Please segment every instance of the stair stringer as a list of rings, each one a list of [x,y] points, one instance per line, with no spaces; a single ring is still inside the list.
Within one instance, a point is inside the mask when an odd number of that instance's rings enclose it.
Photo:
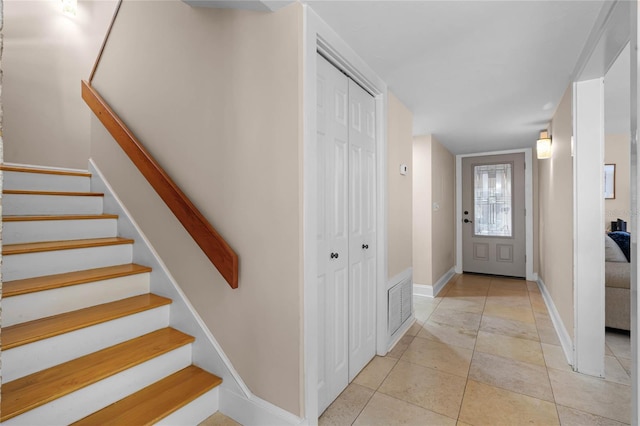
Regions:
[[[170,319],[170,326],[195,337],[195,341],[192,345],[193,364],[221,377],[223,381],[219,388],[218,411],[245,425],[273,424],[292,425],[307,424],[308,420],[299,417],[253,394],[239,375],[215,338],[186,296],[162,260],[122,202],[115,193],[94,161],[90,158],[89,164],[92,191],[104,193],[104,213],[117,214],[119,236],[133,239],[133,261],[151,267],[151,292],[172,299]]]

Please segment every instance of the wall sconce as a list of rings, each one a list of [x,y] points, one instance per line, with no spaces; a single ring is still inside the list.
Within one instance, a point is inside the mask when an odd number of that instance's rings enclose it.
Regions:
[[[551,138],[548,133],[548,131],[541,131],[539,139],[538,138],[536,146],[537,154],[537,159],[546,159],[551,158],[552,152],[551,142]]]
[[[77,13],[77,0],[61,0],[62,2],[62,13],[68,16],[75,17]]]

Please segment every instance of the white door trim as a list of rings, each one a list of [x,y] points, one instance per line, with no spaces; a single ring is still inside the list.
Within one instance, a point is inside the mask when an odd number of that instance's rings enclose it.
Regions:
[[[303,227],[302,231],[303,245],[303,263],[302,267],[303,291],[303,344],[304,372],[301,385],[304,391],[304,411],[305,423],[316,424],[318,416],[318,394],[317,389],[318,369],[318,310],[316,294],[317,276],[317,254],[316,241],[317,219],[316,110],[317,91],[316,80],[316,55],[319,51],[326,58],[374,96],[376,104],[377,204],[377,239],[376,338],[377,353],[383,355],[387,350],[386,281],[387,273],[386,150],[387,85],[313,10],[310,6],[305,4],[303,8],[303,139],[301,163],[303,176]]]
[[[604,356],[605,338],[604,273],[605,253],[603,236],[604,220],[603,172],[604,168],[604,92],[603,77],[595,79],[573,83],[573,122],[574,130],[573,187],[574,201],[573,209],[575,213],[573,230],[574,252],[574,322],[573,367],[575,371],[599,377],[604,377]]]
[[[525,221],[526,255],[526,279],[530,281],[537,281],[537,275],[533,270],[533,218],[534,214],[533,209],[533,179],[532,148],[518,149],[456,155],[456,262],[455,273],[462,273],[462,212],[460,207],[462,204],[462,159],[468,157],[472,157],[518,153],[525,153],[525,206],[526,214]]]

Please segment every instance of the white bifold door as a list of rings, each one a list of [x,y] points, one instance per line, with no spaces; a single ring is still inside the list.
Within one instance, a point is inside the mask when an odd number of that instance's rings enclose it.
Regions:
[[[375,355],[376,214],[375,102],[373,97],[318,54],[317,107],[318,200],[318,282],[319,364],[318,377],[319,411],[323,412]]]

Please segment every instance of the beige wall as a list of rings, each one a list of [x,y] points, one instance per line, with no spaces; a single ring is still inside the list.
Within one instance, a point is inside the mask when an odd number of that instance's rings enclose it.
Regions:
[[[413,277],[414,283],[422,285],[431,285],[433,272],[432,263],[432,221],[431,192],[432,186],[431,135],[424,135],[413,138],[413,162],[414,166],[413,183]]]
[[[455,157],[432,136],[431,141],[431,161],[432,189],[431,193],[432,219],[431,227],[432,233],[432,283],[434,284],[455,265]],[[436,211],[434,207],[435,202],[438,206]]]
[[[252,392],[289,412],[302,415],[302,216],[301,177],[302,109],[302,5],[295,4],[273,13],[193,8],[180,1],[124,1],[93,84],[239,255],[240,269],[239,289],[231,289],[96,120],[92,120],[91,155],[123,201]]]
[[[116,0],[94,1],[79,1],[77,17],[68,17],[62,14],[60,1],[10,1],[4,1],[4,44],[3,67],[5,86],[2,94],[5,122],[3,131],[6,142],[4,159],[8,162],[86,169],[89,156],[90,114],[80,95],[80,80],[88,78],[115,8]]]
[[[571,154],[572,116],[572,92],[569,86],[560,102],[552,120],[550,128],[553,142],[553,150],[552,159],[538,160],[538,198],[539,254],[539,275],[546,285],[568,333],[573,336],[574,319],[573,298],[573,166]]]
[[[414,176],[414,187],[413,191],[414,203],[413,231],[414,235],[413,245],[414,283],[422,285],[433,285],[455,265],[455,157],[431,135],[417,136],[413,139]]]
[[[610,229],[610,222],[619,218],[628,222],[626,230],[631,231],[630,212],[630,138],[628,134],[607,134],[605,137],[605,164],[616,164],[615,175],[615,199],[605,199],[605,229]]]
[[[388,186],[387,190],[388,232],[388,278],[391,278],[412,266],[412,176],[414,172],[412,161],[412,139],[413,115],[392,92],[388,92],[387,160]],[[400,164],[406,164],[408,168],[408,175],[400,175]]]

